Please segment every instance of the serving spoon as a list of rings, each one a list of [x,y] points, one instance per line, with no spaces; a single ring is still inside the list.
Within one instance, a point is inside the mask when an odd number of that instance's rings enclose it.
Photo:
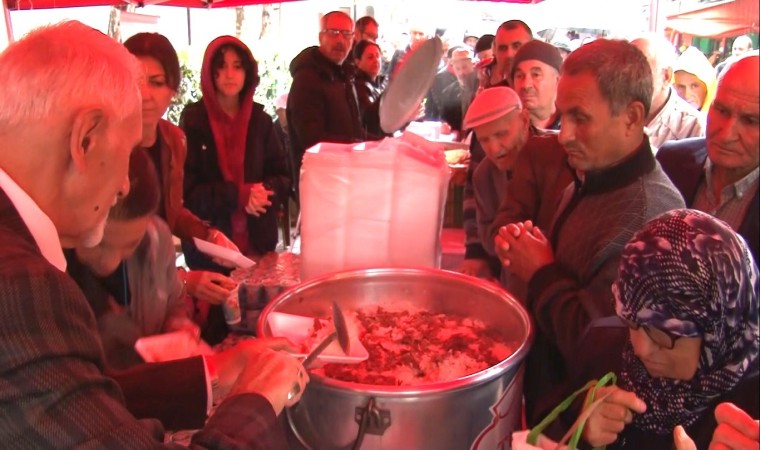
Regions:
[[[322,352],[337,338],[340,346],[344,353],[348,355],[350,351],[350,338],[345,317],[340,307],[333,300],[332,305],[332,315],[335,331],[323,339],[306,357],[302,362],[303,366],[308,370],[311,365]]]
[[[303,367],[308,370],[311,365],[322,352],[337,338],[340,346],[344,353],[348,356],[350,349],[350,338],[344,314],[336,302],[332,301],[332,311],[333,323],[335,327],[335,331],[322,340],[306,357],[302,362]],[[286,399],[290,400],[301,392],[300,383],[296,383],[288,394]]]

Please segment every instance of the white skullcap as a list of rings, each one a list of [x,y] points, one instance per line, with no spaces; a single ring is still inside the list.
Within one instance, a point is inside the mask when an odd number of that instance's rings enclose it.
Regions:
[[[508,114],[513,111],[522,109],[522,104],[518,95],[513,89],[506,87],[493,87],[484,90],[479,94],[475,98],[470,105],[463,122],[463,129],[470,129],[492,121]]]
[[[275,100],[274,105],[276,110],[279,109],[286,109],[287,105],[288,93],[286,93],[279,95]]]

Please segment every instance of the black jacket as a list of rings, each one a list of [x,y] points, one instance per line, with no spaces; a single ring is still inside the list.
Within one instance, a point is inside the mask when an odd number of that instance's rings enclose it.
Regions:
[[[385,134],[380,127],[379,114],[379,108],[380,98],[383,91],[382,82],[382,76],[378,76],[375,81],[371,80],[369,76],[362,69],[357,69],[354,81],[362,120],[368,140]]]
[[[290,70],[293,80],[287,103],[287,116],[296,173],[300,170],[301,161],[305,150],[320,142],[330,142],[347,143],[364,141],[366,136],[361,120],[359,107],[354,84],[354,76],[347,65],[339,66],[329,60],[320,52],[318,47],[311,47],[302,51],[290,64]]]
[[[187,136],[188,152],[185,164],[184,191],[185,206],[203,220],[207,221],[228,236],[232,235],[230,215],[239,205],[238,190],[233,183],[225,181],[221,172],[214,138],[206,109],[202,100],[185,107],[180,122]],[[259,217],[247,216],[250,249],[260,254],[275,250],[278,239],[277,214],[283,199],[287,199],[291,185],[291,172],[287,154],[276,135],[271,117],[264,111],[262,105],[254,103],[248,127],[244,165],[244,183],[262,182],[276,193],[270,198],[273,206]],[[188,264],[191,268],[223,270],[212,263],[209,258],[197,251],[190,241],[182,241]]]

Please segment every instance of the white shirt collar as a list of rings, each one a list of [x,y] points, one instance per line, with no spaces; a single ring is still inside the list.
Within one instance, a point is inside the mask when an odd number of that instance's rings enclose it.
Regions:
[[[50,219],[29,196],[4,170],[0,167],[0,187],[8,197],[32,235],[45,259],[61,271],[65,272],[67,264],[56,228]]]

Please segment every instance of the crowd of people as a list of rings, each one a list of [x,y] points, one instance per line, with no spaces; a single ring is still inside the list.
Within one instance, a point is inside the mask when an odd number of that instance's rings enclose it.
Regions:
[[[359,142],[384,138],[378,112],[385,85],[428,35],[413,29],[409,44],[383,68],[377,21],[334,11],[320,18],[319,45],[305,49],[291,62],[292,88],[278,102],[275,122],[252,97],[259,83],[258,64],[250,48],[234,36],[217,37],[206,48],[201,75],[202,100],[185,107],[178,128],[162,118],[181,83],[176,51],[163,35],[141,32],[121,44],[75,20],[39,28],[0,54],[0,252],[0,356],[1,441],[6,448],[70,447],[145,448],[163,445],[165,429],[200,428],[189,445],[199,448],[286,449],[288,440],[277,415],[300,400],[310,377],[299,361],[281,350],[294,350],[286,339],[246,339],[222,353],[147,365],[133,348],[138,338],[177,330],[215,343],[227,332],[219,305],[236,289],[228,264],[197,251],[195,237],[256,257],[274,250],[278,240],[277,216],[291,197],[298,202],[298,176],[304,151],[318,142]],[[588,445],[621,448],[758,448],[760,440],[760,321],[758,310],[760,111],[760,57],[740,38],[735,56],[717,69],[695,48],[679,54],[663,36],[647,35],[631,41],[599,39],[571,50],[537,39],[524,21],[508,20],[494,32],[447,49],[424,105],[424,119],[445,121],[471,148],[465,211],[467,238],[463,273],[501,284],[521,302],[533,319],[535,334],[524,377],[525,421],[532,427],[577,387],[612,370],[620,375],[620,385],[601,390],[602,403],[589,417],[583,436]],[[547,434],[558,439],[577,418],[577,406],[564,414]],[[189,271],[177,269],[172,234],[181,240]]]

